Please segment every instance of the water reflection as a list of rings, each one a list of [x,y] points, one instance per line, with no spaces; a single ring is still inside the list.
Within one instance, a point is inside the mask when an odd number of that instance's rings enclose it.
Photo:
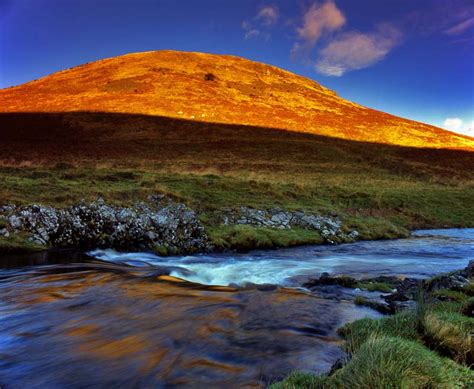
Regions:
[[[297,368],[315,372],[327,370],[342,353],[335,329],[344,323],[368,315],[377,315],[368,309],[354,306],[351,302],[320,299],[298,290],[281,288],[267,291],[256,288],[204,287],[199,285],[173,281],[171,277],[159,277],[154,279],[88,270],[75,273],[15,277],[0,283],[0,343],[1,349],[0,376],[7,387],[74,387],[120,385],[129,386],[230,386],[259,385],[282,376]]]

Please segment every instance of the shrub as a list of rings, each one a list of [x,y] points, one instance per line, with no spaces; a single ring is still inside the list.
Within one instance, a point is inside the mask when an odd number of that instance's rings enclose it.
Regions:
[[[156,255],[161,256],[168,256],[170,253],[167,247],[166,247],[162,245],[156,245],[153,247],[153,251]]]
[[[467,295],[473,297],[474,295],[474,282],[470,281],[468,285],[467,285],[461,290]]]
[[[208,81],[215,81],[216,78],[214,74],[212,73],[206,73],[204,77],[205,80]]]
[[[470,298],[463,302],[463,304],[460,310],[460,312],[464,315],[472,318],[473,316],[474,318],[474,297],[470,297]]]

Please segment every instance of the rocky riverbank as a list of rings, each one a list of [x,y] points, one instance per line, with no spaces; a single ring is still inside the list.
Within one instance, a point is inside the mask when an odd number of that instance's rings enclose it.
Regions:
[[[359,280],[349,276],[343,275],[332,276],[327,273],[323,273],[319,278],[310,280],[302,285],[304,287],[314,292],[318,292],[322,288],[329,286],[337,286],[364,291],[375,292],[382,292],[377,296],[370,297],[362,296],[355,297],[355,304],[368,306],[385,314],[393,314],[407,309],[411,309],[415,308],[418,300],[423,300],[430,299],[436,301],[443,301],[450,298],[442,292],[448,290],[456,292],[463,291],[471,283],[470,279],[474,277],[474,260],[471,260],[468,266],[464,269],[445,274],[441,274],[433,278],[426,280],[406,277],[384,276],[362,279]]]
[[[215,251],[215,246],[210,238],[205,225],[201,221],[201,215],[184,204],[176,202],[162,195],[149,196],[148,202],[140,202],[128,207],[115,206],[107,203],[102,199],[91,202],[84,202],[62,209],[40,205],[18,206],[11,204],[0,206],[0,238],[6,241],[22,236],[28,243],[40,248],[75,248],[80,249],[103,248],[111,248],[119,250],[131,250],[154,251],[162,255]],[[217,218],[217,225],[225,227],[243,225],[259,228],[282,230],[297,228],[316,232],[323,242],[330,244],[355,241],[359,235],[357,231],[346,233],[342,223],[337,217],[313,214],[302,211],[291,212],[283,209],[260,210],[244,207],[233,209],[224,209]]]
[[[427,280],[405,279],[382,277],[360,280],[342,276],[333,277],[326,274],[303,285],[315,292],[324,287],[363,288],[369,290],[394,289],[382,295],[385,304],[369,300],[365,304],[386,313],[395,313],[376,320],[365,318],[345,325],[338,331],[345,340],[346,355],[337,361],[328,374],[316,375],[294,372],[283,381],[271,385],[271,389],[308,388],[365,388],[370,387],[471,388],[474,381],[474,337],[474,260],[464,269],[439,275]]]

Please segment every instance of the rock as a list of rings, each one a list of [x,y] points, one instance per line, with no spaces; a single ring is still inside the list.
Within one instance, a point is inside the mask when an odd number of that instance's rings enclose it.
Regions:
[[[464,277],[457,272],[446,275],[442,275],[437,277],[432,278],[432,279],[427,281],[424,288],[427,292],[434,292],[438,290],[443,289],[462,290],[465,286],[469,284],[469,280]]]
[[[355,304],[357,305],[366,306],[373,309],[378,311],[383,314],[393,314],[395,311],[393,305],[386,302],[369,299],[364,297],[358,296],[355,300]]]
[[[385,301],[386,301],[390,304],[395,305],[399,302],[403,302],[411,300],[416,300],[419,296],[421,288],[423,281],[421,280],[409,278],[406,278],[402,280],[398,280],[398,282],[396,285],[396,291],[384,297]]]
[[[325,272],[322,273],[318,279],[314,279],[310,280],[302,285],[304,287],[310,289],[317,286],[326,285],[337,285],[342,286],[348,288],[354,288],[357,286],[357,282],[354,278],[347,276],[332,276]]]
[[[355,231],[353,231],[348,234],[349,238],[354,239],[352,240],[356,240],[359,236],[359,232],[354,230]]]
[[[342,241],[351,241],[357,238],[359,235],[357,231],[350,232],[353,235],[346,235],[341,231],[342,222],[335,216],[322,216],[313,214],[309,214],[302,211],[296,211],[292,212],[277,208],[266,210],[243,207],[236,209],[225,209],[223,214],[220,218],[222,225],[230,225],[237,224],[268,227],[282,229],[286,229],[296,227],[318,231],[327,243],[334,243]]]
[[[210,247],[204,228],[195,213],[184,205],[171,202],[138,203],[133,207],[115,207],[107,204],[102,198],[90,203],[83,202],[65,209],[57,209],[35,205],[19,208],[7,208],[10,213],[7,220],[7,233],[25,232],[31,234],[31,241],[44,245],[49,244],[55,247],[68,247],[88,249],[97,247],[121,249],[152,249],[158,246],[167,247],[169,252],[182,253],[205,251]]]
[[[470,261],[467,267],[461,272],[464,277],[469,278],[474,278],[474,260],[470,260]]]
[[[8,221],[12,229],[16,230],[20,230],[23,226],[22,220],[18,217],[14,215],[13,215],[8,218]]]

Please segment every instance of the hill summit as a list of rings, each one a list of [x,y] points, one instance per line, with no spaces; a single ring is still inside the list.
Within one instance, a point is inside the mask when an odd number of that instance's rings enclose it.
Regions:
[[[102,60],[68,69],[22,85],[0,90],[0,113],[32,112],[39,113],[92,112],[139,114],[213,123],[235,124],[288,130],[351,140],[420,147],[474,149],[474,138],[456,134],[425,124],[397,117],[350,102],[314,81],[275,67],[233,56],[171,51],[154,51],[124,55]]]

